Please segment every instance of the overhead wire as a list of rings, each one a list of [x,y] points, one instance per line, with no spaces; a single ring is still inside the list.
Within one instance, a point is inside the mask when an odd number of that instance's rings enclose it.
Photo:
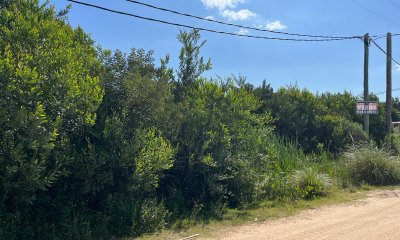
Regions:
[[[385,94],[388,92],[386,91],[381,91],[383,92],[373,93],[373,94],[377,96],[380,95]],[[397,89],[393,89],[392,92],[399,91],[400,91],[400,88],[395,88]]]
[[[383,15],[380,14],[376,12],[368,7],[364,5],[359,3],[359,2],[352,0],[348,0],[350,1],[356,5],[362,8],[376,16],[377,16],[396,26],[400,28],[400,25],[388,18]]]
[[[336,36],[316,35],[302,34],[296,33],[292,33],[280,31],[277,31],[265,29],[254,27],[225,22],[207,18],[200,17],[192,14],[180,12],[175,10],[165,8],[134,0],[125,0],[125,1],[136,4],[144,6],[158,10],[175,14],[188,17],[193,18],[200,20],[216,23],[224,25],[237,27],[240,28],[252,30],[277,34],[287,35],[294,36],[302,37],[317,38],[338,39],[353,39],[361,37],[359,36]]]
[[[385,34],[386,35],[374,36],[370,37],[374,40],[378,40],[384,38],[386,38],[387,35]],[[393,36],[392,37],[400,36],[400,34],[396,33],[391,35]]]
[[[351,36],[347,37],[331,36],[301,34],[275,31],[268,30],[228,23],[211,19],[204,18],[189,14],[183,13],[177,11],[154,6],[152,5],[133,0],[126,0],[126,1],[139,4],[145,6],[160,10],[198,19],[222,24],[232,26],[254,30],[273,33],[280,34],[303,37],[316,38],[323,38],[321,39],[310,39],[288,38],[271,37],[250,35],[221,31],[205,28],[191,26],[183,24],[166,21],[153,18],[145,17],[129,13],[111,9],[100,6],[79,1],[75,0],[66,0],[77,4],[102,10],[114,13],[128,16],[133,17],[140,19],[157,22],[169,25],[193,29],[215,33],[243,37],[262,39],[273,40],[289,41],[310,42],[321,42],[334,41],[354,39],[359,39],[363,41],[362,36]],[[386,35],[379,35],[377,36],[371,36],[370,41],[381,51],[386,55],[387,55],[386,51],[375,42],[377,40],[386,37]],[[356,4],[375,14],[373,11],[358,3],[352,0],[349,0]],[[375,93],[375,95],[381,95],[386,93],[386,91],[382,92]],[[393,58],[391,60],[400,66],[400,63]],[[400,36],[400,33],[396,33],[391,36]],[[391,91],[400,91],[400,87]],[[396,25],[400,27],[400,25]],[[387,20],[391,21],[385,18]]]
[[[377,44],[375,40],[377,39],[371,39],[371,42],[382,52],[386,55],[387,55],[387,53],[382,47]],[[387,91],[384,91],[380,92],[374,94],[376,95],[381,95],[387,93]],[[400,66],[400,63],[397,61],[392,57],[391,60],[396,63],[396,64]],[[400,88],[395,88],[397,89],[393,89],[392,92],[399,91],[400,91]]]
[[[181,27],[203,31],[234,36],[252,38],[258,39],[273,40],[287,41],[308,42],[326,42],[333,41],[352,40],[350,39],[339,38],[325,39],[308,39],[292,38],[270,37],[265,36],[249,35],[231,32],[210,29],[208,28],[196,27],[184,24],[176,23],[158,19],[148,17],[144,17],[139,15],[134,14],[120,11],[107,8],[101,6],[75,0],[67,0],[67,1],[86,6],[118,14],[132,17],[140,19],[145,20],[161,23],[169,25]]]
[[[371,42],[381,51],[386,55],[387,55],[387,53],[382,47],[378,45],[374,39],[371,39]],[[397,61],[392,57],[391,60],[397,64],[398,65],[400,65],[400,63]]]
[[[387,35],[382,35],[380,36],[372,37],[373,40],[378,40],[384,38],[386,38]]]
[[[398,3],[392,0],[388,0],[386,1],[390,3],[398,8],[400,8],[400,3]]]

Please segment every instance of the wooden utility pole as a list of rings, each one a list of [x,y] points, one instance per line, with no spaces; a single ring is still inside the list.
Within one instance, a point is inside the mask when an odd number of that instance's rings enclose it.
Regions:
[[[387,33],[387,48],[386,77],[387,82],[386,97],[386,131],[387,143],[390,147],[391,140],[392,124],[392,35],[391,33]]]
[[[368,106],[369,96],[369,87],[368,83],[369,75],[368,68],[369,70],[369,52],[370,38],[368,32],[364,37],[364,100]],[[368,136],[369,136],[369,114],[364,114],[364,129]]]

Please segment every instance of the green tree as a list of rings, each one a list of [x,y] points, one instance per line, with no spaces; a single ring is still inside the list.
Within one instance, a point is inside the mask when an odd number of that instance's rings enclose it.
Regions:
[[[95,122],[97,108],[102,98],[102,90],[100,89],[98,76],[101,66],[91,39],[79,28],[73,29],[65,22],[65,15],[56,13],[55,9],[47,3],[39,4],[39,0],[19,0],[15,1],[2,1],[0,12],[0,115],[0,187],[1,232],[8,239],[16,238],[21,239],[32,238],[35,231],[41,231],[35,228],[32,219],[38,220],[41,216],[35,216],[41,209],[38,205],[46,203],[44,196],[65,176],[69,174],[68,167],[74,162],[69,153],[70,146],[74,144],[84,130]],[[18,227],[22,227],[25,231],[11,231],[8,227]]]
[[[100,58],[103,64],[103,70],[101,76],[101,83],[105,90],[105,95],[97,113],[97,120],[95,126],[86,133],[87,142],[82,153],[78,155],[81,163],[75,167],[72,182],[76,182],[80,197],[77,201],[82,210],[89,209],[95,213],[85,214],[86,220],[92,225],[102,225],[101,229],[92,237],[99,238],[108,234],[112,236],[133,236],[157,229],[165,222],[168,212],[158,200],[157,192],[159,182],[163,177],[168,169],[172,167],[175,151],[167,138],[174,135],[174,122],[170,119],[174,110],[172,90],[171,70],[166,67],[168,58],[162,60],[160,68],[155,66],[152,51],[147,52],[141,49],[132,49],[128,56],[118,50],[113,53],[109,51],[101,51]],[[79,182],[83,178],[88,180],[84,182]],[[104,219],[100,223],[96,222],[100,219]]]
[[[177,94],[180,95],[185,88],[193,87],[198,80],[202,73],[212,68],[211,60],[210,59],[206,61],[200,55],[200,50],[204,45],[207,42],[205,41],[200,42],[200,38],[201,38],[199,30],[192,30],[191,32],[181,31],[179,35],[178,34],[178,39],[182,46],[179,57],[180,62],[178,74]]]
[[[255,166],[260,159],[260,154],[265,146],[263,141],[273,129],[270,127],[271,119],[269,115],[257,115],[253,113],[259,106],[258,100],[244,87],[236,87],[232,81],[219,84],[215,82],[204,80],[199,82],[198,86],[188,89],[183,103],[184,113],[177,144],[178,148],[176,163],[171,173],[173,174],[167,181],[172,182],[182,195],[178,199],[184,198],[183,206],[190,210],[201,205],[207,210],[225,203],[235,206],[249,202],[254,192],[254,182]],[[180,194],[174,190],[174,194]]]
[[[264,113],[270,111],[269,106],[271,100],[273,96],[273,89],[270,84],[267,84],[266,80],[263,80],[262,85],[258,87],[253,90],[253,94],[260,99],[261,103],[261,105],[257,112],[260,113]]]
[[[286,89],[284,88],[279,89],[273,96],[270,105],[273,116],[276,118],[276,128],[279,134],[295,140],[306,150],[311,151],[315,149],[318,144],[318,138],[317,140],[318,130],[316,127],[317,121],[317,116],[326,112],[326,107],[319,102],[316,96],[306,89],[301,90],[296,86],[291,86]]]

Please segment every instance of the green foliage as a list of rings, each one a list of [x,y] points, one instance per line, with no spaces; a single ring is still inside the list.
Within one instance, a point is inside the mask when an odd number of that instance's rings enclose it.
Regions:
[[[353,144],[359,142],[363,142],[368,141],[368,136],[363,130],[360,124],[350,121],[341,116],[335,115],[324,115],[317,117],[317,128],[319,129],[318,136],[321,142],[325,140],[324,145],[327,146],[327,149],[333,152],[338,152],[342,150],[349,144]]]
[[[386,110],[385,103],[379,103],[379,109],[378,114],[370,116],[370,132],[371,138],[373,138],[381,147],[384,143],[384,142],[386,135]],[[377,97],[376,100],[378,100]]]
[[[400,133],[398,129],[394,129],[394,130],[391,135],[391,148],[395,154],[400,155]]]
[[[212,80],[203,79],[201,75],[211,68],[211,63],[199,55],[205,42],[200,41],[200,31],[180,32],[178,39],[182,44],[178,72],[168,67],[168,55],[156,66],[152,52],[134,48],[128,53],[93,48],[94,43],[81,28],[73,29],[67,22],[68,8],[57,13],[47,2],[41,5],[38,0],[0,1],[0,144],[0,239],[112,239],[119,237],[136,236],[161,229],[183,218],[192,221],[212,216],[219,217],[226,207],[245,208],[262,199],[277,200],[293,200],[321,196],[328,192],[331,179],[321,173],[331,171],[329,151],[336,153],[346,145],[368,140],[359,125],[361,118],[353,113],[355,98],[350,93],[316,95],[295,86],[280,89],[274,94],[272,87],[264,81],[262,86],[254,88],[243,76]],[[350,176],[357,181],[395,183],[399,181],[397,161],[390,161],[379,152],[371,157],[362,148],[353,150],[362,158],[368,156],[369,161],[349,161]],[[382,126],[381,112],[371,123]],[[374,138],[380,138],[380,132],[373,132]]]
[[[113,54],[106,51],[102,51],[102,59],[104,66],[102,84],[105,89],[105,97],[98,110],[98,116],[96,124],[90,132],[89,136],[94,145],[93,160],[85,161],[85,165],[93,169],[89,178],[95,180],[88,183],[95,184],[97,190],[89,195],[93,200],[92,204],[105,217],[104,226],[106,233],[117,236],[134,236],[158,229],[164,225],[170,214],[158,197],[159,182],[164,178],[166,173],[174,164],[175,149],[167,139],[161,133],[160,129],[166,129],[170,135],[174,133],[170,128],[173,124],[169,119],[173,110],[171,88],[168,76],[168,69],[164,66],[158,68],[153,64],[152,52],[133,49],[128,57],[118,51]],[[73,172],[77,173],[82,172],[76,168]]]
[[[332,182],[331,178],[326,174],[321,174],[315,169],[311,167],[307,167],[307,168],[300,170],[295,171],[291,177],[289,181],[290,185],[299,197],[307,199],[323,196],[327,195],[330,189]]]
[[[140,179],[140,187],[144,190],[150,189],[152,188],[156,189],[158,186],[159,177],[162,172],[169,169],[173,166],[173,161],[174,151],[169,142],[166,141],[153,130],[149,130],[144,132],[139,133],[136,138],[136,142],[135,146],[139,149],[135,161],[135,174],[134,178]],[[149,185],[149,187],[145,186]]]
[[[159,69],[154,66],[151,52],[133,49],[127,58],[117,52],[114,56],[104,50],[99,57],[91,39],[80,29],[72,29],[66,22],[65,13],[57,14],[52,7],[33,0],[9,1],[0,12],[0,55],[0,76],[1,82],[0,113],[0,190],[0,234],[8,239],[63,239],[99,239],[113,236],[136,235],[162,226],[170,214],[157,199],[158,182],[172,166],[175,150],[155,127],[162,126],[166,129],[174,123],[162,124],[168,118],[166,102],[172,101],[170,80],[171,71],[166,68],[167,58]],[[101,66],[98,57],[103,63],[102,79],[99,81]],[[103,87],[106,94],[103,100],[99,82]],[[147,223],[146,229],[140,226],[141,221]],[[175,132],[169,131],[170,136]]]
[[[182,46],[179,57],[180,61],[180,65],[178,75],[179,80],[182,85],[187,86],[192,86],[193,84],[201,75],[204,72],[211,69],[212,65],[210,59],[205,63],[204,58],[199,56],[200,50],[204,45],[207,41],[200,42],[200,34],[199,30],[194,30],[190,32],[183,31],[182,30],[178,36],[178,39],[183,46]]]
[[[37,0],[19,0],[15,1],[3,1],[0,16],[0,126],[0,196],[1,222],[0,231],[9,233],[10,238],[29,239],[44,228],[34,228],[35,222],[44,219],[42,204],[50,204],[52,196],[49,192],[69,173],[67,169],[72,160],[67,154],[76,137],[87,127],[93,124],[96,117],[95,111],[102,98],[102,92],[98,84],[98,74],[101,66],[91,39],[79,28],[73,29],[46,3],[40,6]],[[17,228],[27,229],[23,232],[14,232]]]
[[[301,169],[308,165],[308,159],[304,152],[299,148],[298,144],[288,141],[284,138],[273,135],[269,135],[265,140],[266,148],[263,157],[262,165],[258,167],[259,171],[255,187],[256,199],[282,200],[289,201],[296,198],[294,194],[293,189],[288,183],[291,173],[297,169]]]
[[[375,146],[370,144],[371,145],[358,145],[351,147],[344,152],[342,156],[344,162],[347,175],[355,184],[386,185],[391,185],[400,183],[400,162],[398,158],[390,155],[390,151],[383,149],[379,149]]]
[[[315,95],[305,89],[301,90],[296,86],[290,86],[287,88],[282,88],[272,95],[271,99],[263,101],[263,111],[268,111],[268,107],[272,114],[276,119],[276,128],[278,133],[290,139],[297,141],[306,152],[313,152],[318,150],[318,145],[321,144],[329,151],[337,153],[343,149],[349,144],[353,144],[360,141],[367,141],[368,139],[357,122],[361,122],[361,117],[355,114],[355,108],[356,98],[347,92],[340,94],[333,94],[327,93],[320,95]],[[371,117],[371,124],[381,124],[380,120],[378,121]],[[381,138],[379,135],[372,130],[374,137]],[[381,119],[381,114],[377,118]]]
[[[192,88],[188,91],[184,101],[182,102],[185,113],[178,138],[178,148],[175,180],[178,182],[185,199],[190,201],[186,202],[186,207],[190,209],[193,205],[192,198],[206,206],[227,201],[233,206],[246,201],[251,197],[253,190],[253,167],[259,162],[259,153],[263,147],[263,138],[271,132],[269,125],[270,119],[268,115],[258,116],[251,113],[258,108],[258,101],[243,88],[238,88],[231,82],[224,82],[221,86],[215,82],[201,81],[196,88]],[[187,169],[179,172],[178,169]]]
[[[192,30],[191,32],[181,31],[179,35],[178,34],[178,39],[182,46],[179,57],[180,62],[179,66],[179,70],[177,73],[178,81],[176,85],[175,93],[175,97],[178,101],[183,99],[183,95],[188,88],[195,87],[202,73],[211,69],[212,67],[210,58],[206,63],[203,57],[200,56],[200,49],[205,45],[206,41],[199,42],[201,37],[199,30]]]
[[[253,90],[253,94],[261,100],[261,105],[258,110],[257,112],[260,113],[264,113],[269,111],[268,106],[270,100],[272,99],[273,95],[273,88],[269,85],[271,84],[267,84],[266,80],[263,80],[261,86],[256,88]]]
[[[362,116],[358,115],[355,114],[355,111],[356,103],[358,99],[349,92],[345,91],[344,93],[335,93],[337,94],[329,93],[324,93],[319,96],[318,96],[320,100],[326,107],[330,115],[339,116],[340,116],[350,121],[361,121]]]
[[[326,107],[318,101],[316,97],[312,93],[307,90],[301,90],[296,86],[291,86],[286,89],[282,88],[277,91],[274,95],[270,105],[273,116],[277,118],[276,124],[277,130],[282,135],[299,142],[304,149],[309,150],[314,150],[319,142],[317,138],[318,133],[318,129],[315,127],[317,123],[317,116],[322,113],[326,112]]]

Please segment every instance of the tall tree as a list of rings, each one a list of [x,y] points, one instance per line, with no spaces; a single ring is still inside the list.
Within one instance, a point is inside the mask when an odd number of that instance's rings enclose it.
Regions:
[[[178,74],[178,92],[186,88],[191,87],[197,82],[202,73],[212,68],[211,60],[210,59],[206,61],[200,55],[200,50],[204,45],[207,41],[200,41],[201,36],[199,30],[192,30],[191,32],[181,31],[179,35],[178,34],[178,39],[182,45],[179,57],[180,61],[179,69]]]
[[[29,217],[32,212],[31,205],[41,202],[40,195],[51,187],[63,176],[68,174],[68,166],[73,160],[68,154],[69,149],[79,137],[85,128],[93,124],[96,117],[96,110],[102,98],[98,77],[100,66],[93,43],[89,36],[80,28],[74,29],[65,21],[65,16],[56,12],[54,8],[46,3],[40,5],[39,0],[18,0],[14,1],[2,1],[0,12],[0,171],[0,212],[14,214],[11,219],[18,221],[28,221]],[[17,239],[30,238],[23,234],[28,234],[32,228],[20,232]],[[1,217],[8,216],[2,213]]]

